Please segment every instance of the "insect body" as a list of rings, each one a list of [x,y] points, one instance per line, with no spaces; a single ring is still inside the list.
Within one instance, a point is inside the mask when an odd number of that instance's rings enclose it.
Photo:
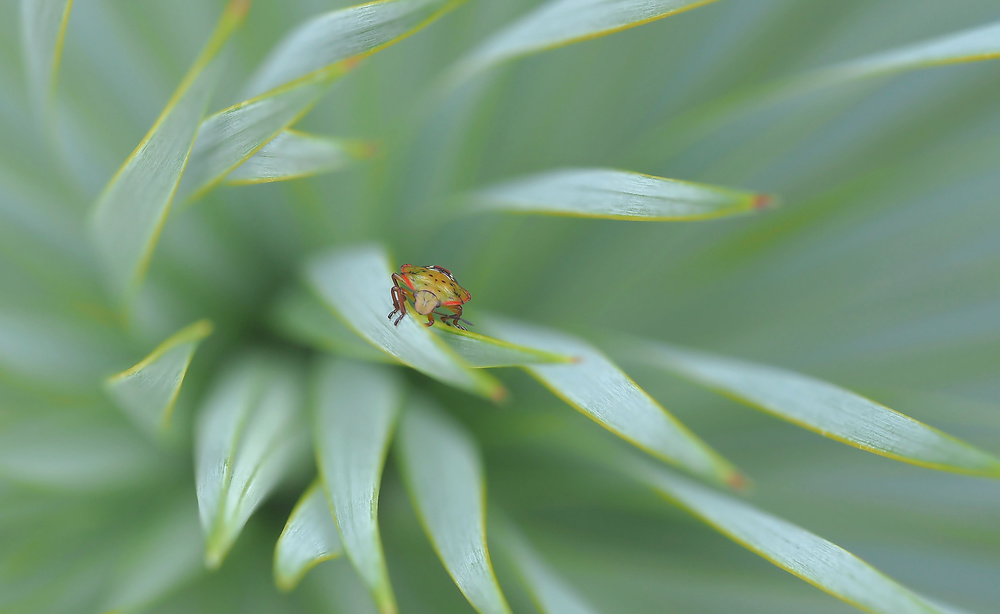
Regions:
[[[419,266],[404,264],[401,268],[401,273],[392,273],[394,285],[391,291],[394,309],[387,317],[391,319],[399,313],[393,323],[396,327],[406,314],[407,301],[412,301],[416,313],[429,317],[426,326],[433,326],[436,314],[445,324],[464,330],[468,330],[459,322],[471,323],[461,318],[463,305],[471,299],[471,295],[466,289],[459,285],[450,271],[437,265]]]

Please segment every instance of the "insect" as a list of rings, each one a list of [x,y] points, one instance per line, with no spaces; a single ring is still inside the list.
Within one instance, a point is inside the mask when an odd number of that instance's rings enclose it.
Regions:
[[[460,323],[473,324],[461,318],[463,304],[472,299],[469,291],[459,285],[450,271],[438,265],[420,266],[405,264],[401,267],[401,272],[392,274],[393,285],[391,292],[394,308],[387,317],[391,319],[399,313],[393,323],[396,327],[406,314],[407,301],[412,301],[416,313],[429,317],[426,326],[433,326],[436,314],[445,324],[464,330],[468,330]]]

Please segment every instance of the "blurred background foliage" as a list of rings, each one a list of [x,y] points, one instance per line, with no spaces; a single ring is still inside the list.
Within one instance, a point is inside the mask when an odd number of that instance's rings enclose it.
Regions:
[[[625,333],[783,366],[845,386],[994,453],[1000,452],[1000,207],[1000,106],[1000,62],[979,62],[927,69],[823,89],[698,127],[711,105],[777,79],[1000,19],[993,0],[809,0],[725,0],[627,31],[519,59],[445,92],[442,72],[482,40],[540,1],[467,2],[417,34],[365,60],[295,126],[310,133],[377,141],[377,155],[345,171],[288,182],[216,189],[194,207],[175,205],[130,320],[123,325],[109,306],[84,229],[90,205],[158,116],[212,30],[222,2],[77,0],[69,19],[53,124],[41,127],[24,78],[17,2],[0,3],[0,551],[0,612],[72,612],[143,609],[152,612],[368,612],[374,606],[346,559],[320,564],[291,594],[277,592],[270,574],[274,545],[292,507],[316,470],[307,462],[291,473],[251,519],[219,571],[204,571],[192,476],[192,423],[200,400],[231,357],[253,344],[307,356],[312,352],[272,328],[269,309],[300,274],[304,259],[322,248],[376,239],[400,261],[448,266],[475,297],[465,313],[475,323],[478,310],[511,314],[601,342]],[[504,509],[569,585],[601,612],[841,612],[853,609],[754,556],[654,496],[570,451],[604,433],[518,370],[502,371],[511,401],[500,407],[407,371],[407,394],[431,394],[472,432],[482,452],[490,504]],[[994,481],[923,469],[843,446],[641,365],[622,363],[637,383],[754,480],[753,503],[831,540],[921,593],[975,611],[992,612],[1000,601],[1000,486]],[[497,181],[566,166],[608,167],[781,195],[782,207],[757,215],[694,223],[647,223],[464,212],[456,194]],[[170,437],[156,443],[132,425],[101,391],[102,378],[131,366],[182,326],[207,316],[217,330],[199,349],[181,391]],[[389,573],[401,612],[472,612],[434,557],[389,454],[379,509]],[[302,21],[347,1],[256,1],[240,33],[209,110],[237,103],[241,86],[277,41]],[[533,611],[510,560],[496,556],[498,579],[515,612]]]

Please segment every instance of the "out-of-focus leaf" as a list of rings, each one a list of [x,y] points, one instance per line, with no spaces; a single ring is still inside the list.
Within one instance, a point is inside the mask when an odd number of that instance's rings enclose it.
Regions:
[[[217,568],[254,510],[291,469],[309,447],[302,412],[302,383],[297,364],[283,357],[255,353],[230,368],[221,377],[208,396],[200,412],[195,430],[195,459],[196,487],[202,526],[206,534],[206,565]]]
[[[306,490],[292,511],[276,545],[274,563],[274,573],[277,586],[282,590],[292,590],[299,582],[306,572],[318,563],[338,557],[343,553],[343,546],[325,493],[318,480]]]
[[[890,614],[942,614],[956,610],[939,607],[894,581],[854,555],[836,545],[786,521],[761,511],[744,502],[675,475],[661,467],[642,461],[630,467],[629,472],[673,503],[686,510],[719,532],[785,570],[829,593],[867,612]]]
[[[168,427],[172,411],[189,365],[200,342],[212,332],[212,324],[206,320],[201,320],[179,331],[163,342],[148,356],[131,368],[107,379],[105,387],[121,408],[138,424],[149,431],[162,430]]]
[[[579,363],[565,365],[549,364],[525,365],[526,370],[566,402],[612,432],[648,452],[707,479],[732,486],[740,486],[746,481],[736,468],[697,437],[640,388],[612,362],[586,342],[561,332],[494,316],[483,326],[500,338],[541,348],[552,352],[580,357]]]
[[[612,169],[586,168],[552,171],[483,188],[469,195],[470,205],[476,209],[611,219],[661,221],[702,220],[749,212],[767,207],[773,200],[768,196]]]
[[[210,40],[148,133],[108,184],[95,205],[91,220],[92,235],[113,292],[118,299],[129,298],[141,282],[166,219],[176,190],[187,163],[208,99],[224,67],[223,59],[216,57],[230,36],[242,22],[250,3],[246,0],[231,0]]]
[[[51,96],[55,88],[67,23],[72,8],[73,0],[21,0],[21,35],[26,69],[32,101],[38,110],[49,110],[51,103]]]
[[[473,50],[454,70],[455,79],[462,79],[504,61],[537,52],[605,35],[640,25],[707,4],[715,0],[551,0],[500,31]]]
[[[166,509],[158,518],[154,517],[142,535],[126,544],[127,551],[118,563],[118,572],[112,582],[109,594],[102,611],[116,613],[138,611],[145,605],[168,593],[201,572],[200,559],[202,544],[197,511],[192,501],[185,497],[177,504]]]
[[[630,359],[666,369],[753,407],[838,441],[894,459],[936,469],[996,477],[1000,477],[1000,460],[964,442],[882,405],[837,386],[794,372],[659,343],[637,341],[622,350]]]
[[[508,521],[502,525],[503,530],[498,541],[501,545],[501,550],[513,560],[513,566],[518,576],[528,589],[535,604],[542,614],[597,614],[596,610],[591,606],[570,586],[539,556],[528,542]]]
[[[380,611],[387,614],[396,613],[396,605],[386,567],[377,520],[379,486],[390,437],[402,399],[401,383],[395,373],[384,367],[350,362],[331,362],[321,366],[316,373],[316,405],[313,431],[319,470],[331,503],[344,547],[358,573],[367,585]]]
[[[191,155],[191,162],[180,188],[181,199],[196,199],[224,180],[229,173],[259,153],[261,149],[304,115],[316,104],[329,85],[356,65],[359,60],[399,41],[423,27],[460,2],[456,0],[387,0],[330,12],[309,20],[286,37],[263,62],[248,86],[248,99],[208,118],[202,125]]]
[[[363,246],[327,252],[316,257],[306,267],[306,281],[326,304],[349,326],[374,345],[405,364],[445,383],[496,400],[503,398],[505,391],[498,381],[481,371],[473,369],[414,318],[406,317],[395,327],[387,316],[394,306],[390,296],[392,270],[387,257],[382,249],[376,246]]]
[[[477,368],[509,367],[540,363],[573,363],[578,359],[573,356],[545,351],[522,345],[518,345],[473,332],[445,326],[434,326],[441,339],[470,365]]]
[[[370,157],[375,151],[374,143],[357,140],[340,140],[320,137],[292,130],[285,130],[259,150],[249,159],[226,176],[226,183],[236,185],[264,183],[291,180],[341,170],[356,161]]]
[[[480,614],[510,614],[510,609],[497,583],[487,549],[485,527],[485,488],[483,470],[474,441],[463,429],[428,401],[414,397],[408,403],[401,418],[398,436],[399,461],[402,474],[421,521],[438,554],[457,585]]]

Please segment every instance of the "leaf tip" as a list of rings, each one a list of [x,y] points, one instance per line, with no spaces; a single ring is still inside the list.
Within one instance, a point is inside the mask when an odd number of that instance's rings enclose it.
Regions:
[[[751,205],[753,209],[758,211],[776,208],[779,204],[779,200],[775,195],[765,194],[758,194],[754,196]]]
[[[730,487],[741,492],[746,493],[752,490],[752,481],[740,472],[736,471],[732,471],[725,479],[725,483]]]
[[[507,397],[507,390],[502,386],[498,385],[489,392],[489,396],[491,400],[497,403],[501,403],[505,401]]]
[[[252,0],[231,0],[226,9],[226,12],[233,17],[239,19],[245,18],[251,8]]]

